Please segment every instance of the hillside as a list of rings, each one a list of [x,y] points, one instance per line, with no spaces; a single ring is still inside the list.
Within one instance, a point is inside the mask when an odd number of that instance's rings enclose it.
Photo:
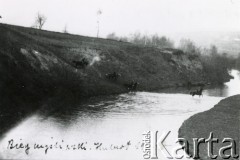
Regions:
[[[141,47],[128,43],[120,42],[112,40],[99,39],[74,35],[44,31],[28,28],[0,24],[0,36],[1,76],[1,87],[6,87],[7,92],[15,91],[24,93],[52,94],[65,91],[82,96],[90,96],[126,92],[128,87],[124,87],[133,81],[140,83],[138,90],[154,90],[165,87],[179,85],[177,86],[185,85],[189,82],[199,83],[204,81],[204,75],[201,63],[197,57],[190,58],[179,50],[169,49],[162,50],[154,48]],[[115,72],[122,75],[115,81],[107,79],[105,75]],[[75,65],[74,61],[80,61],[85,58],[90,64],[80,68]]]

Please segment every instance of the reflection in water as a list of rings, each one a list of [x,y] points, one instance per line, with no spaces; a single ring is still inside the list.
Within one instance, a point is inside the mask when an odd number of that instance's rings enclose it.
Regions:
[[[114,96],[100,97],[92,98],[85,102],[77,105],[47,109],[47,105],[36,114],[29,117],[16,127],[9,131],[0,143],[0,159],[22,159],[95,159],[101,159],[105,160],[109,159],[127,159],[131,160],[136,159],[143,159],[141,147],[142,133],[149,130],[153,131],[157,130],[161,133],[164,131],[172,131],[165,143],[170,150],[175,147],[175,142],[178,130],[184,120],[195,114],[209,109],[217,103],[224,97],[239,93],[240,89],[238,89],[240,81],[239,76],[237,71],[231,72],[235,78],[221,88],[217,88],[206,90],[203,98],[196,97],[192,98],[189,94],[184,94],[180,93],[176,94],[156,93],[141,92],[125,94]],[[49,149],[46,155],[43,150],[36,150],[30,149],[27,156],[24,149],[7,149],[9,139],[13,139],[17,142],[27,143],[33,147],[35,143],[46,144],[54,144],[57,142],[62,145],[82,143],[86,146],[87,150],[83,150]],[[131,145],[126,149],[109,150],[111,145],[126,145],[129,140]],[[101,148],[107,148],[108,150],[100,150],[95,148],[102,142]],[[165,159],[161,153],[159,151],[159,159]]]

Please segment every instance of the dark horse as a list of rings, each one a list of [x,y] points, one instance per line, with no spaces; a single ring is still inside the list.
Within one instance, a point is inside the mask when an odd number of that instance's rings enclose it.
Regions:
[[[121,74],[114,72],[113,73],[109,73],[105,75],[107,79],[116,81],[121,75]]]
[[[85,68],[88,64],[89,66],[89,63],[87,59],[85,58],[84,58],[79,61],[77,61],[73,60],[72,62],[76,68]]]
[[[136,91],[137,87],[139,84],[138,82],[132,81],[131,83],[127,84],[125,84],[125,85],[129,91]]]
[[[191,94],[194,98],[195,95],[199,95],[200,96],[198,97],[203,96],[202,91],[203,91],[203,87],[202,87],[198,90],[190,92],[190,96]]]

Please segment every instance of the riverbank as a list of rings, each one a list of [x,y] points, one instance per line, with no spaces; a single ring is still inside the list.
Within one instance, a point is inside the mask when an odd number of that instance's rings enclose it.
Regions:
[[[222,100],[210,110],[195,115],[191,117],[183,123],[179,130],[179,137],[184,138],[188,141],[190,145],[190,149],[189,151],[190,155],[193,155],[193,138],[203,138],[208,139],[211,131],[213,133],[213,137],[219,139],[219,143],[214,143],[213,152],[214,155],[218,155],[217,159],[221,159],[218,152],[222,147],[230,144],[229,142],[225,143],[222,143],[223,138],[232,138],[236,143],[236,151],[239,156],[239,130],[240,118],[239,120],[240,112],[240,95],[236,95]],[[199,155],[200,159],[212,159],[208,157],[208,148],[207,143],[201,143],[199,146]],[[229,149],[226,152],[226,154],[230,154]],[[231,158],[234,159],[239,159],[237,158]]]
[[[6,125],[6,119],[11,119],[16,122],[39,109],[42,105],[49,101],[55,104],[55,102],[68,103],[80,102],[83,99],[96,96],[119,94],[129,92],[129,90],[142,91],[156,91],[164,88],[186,86],[194,86],[211,83],[209,76],[205,71],[199,57],[187,55],[180,50],[170,48],[162,49],[150,47],[140,46],[129,43],[99,38],[87,37],[82,36],[23,27],[4,24],[0,24],[0,100],[0,116],[9,118],[0,118],[0,127]],[[231,78],[228,74],[227,70],[224,70],[222,76],[217,77],[221,84]]]
[[[130,89],[140,91],[152,91],[170,87],[179,86],[199,85],[211,83],[217,83],[212,80],[203,67],[200,57],[186,54],[181,50],[169,48],[163,49],[141,46],[119,41],[99,38],[87,37],[63,33],[46,31],[30,28],[0,24],[0,31],[1,35],[0,40],[0,74],[2,75],[0,79],[0,88],[2,93],[11,96],[15,96],[23,95],[29,99],[36,99],[61,95],[63,93],[67,96],[71,97],[84,98],[93,96],[106,95],[125,93]],[[221,72],[221,76],[217,77],[218,83],[223,83],[229,81],[231,77],[226,70]],[[136,86],[132,86],[135,82]]]

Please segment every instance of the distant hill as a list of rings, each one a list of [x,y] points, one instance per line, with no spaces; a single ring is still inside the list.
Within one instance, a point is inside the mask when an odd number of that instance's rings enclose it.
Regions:
[[[240,32],[235,32],[237,33],[228,33],[221,35],[219,39],[217,40],[216,41],[216,46],[218,46],[219,50],[219,51],[227,53],[236,57],[240,54]]]
[[[222,32],[213,31],[213,32],[208,31],[204,32],[205,31],[201,31],[199,32],[179,33],[172,34],[171,38],[175,40],[176,42],[180,41],[181,38],[188,38],[195,42],[197,46],[209,48],[211,44],[212,45],[216,45],[218,49],[219,53],[227,53],[235,57],[240,53],[240,31],[238,32],[232,32],[228,31]]]

